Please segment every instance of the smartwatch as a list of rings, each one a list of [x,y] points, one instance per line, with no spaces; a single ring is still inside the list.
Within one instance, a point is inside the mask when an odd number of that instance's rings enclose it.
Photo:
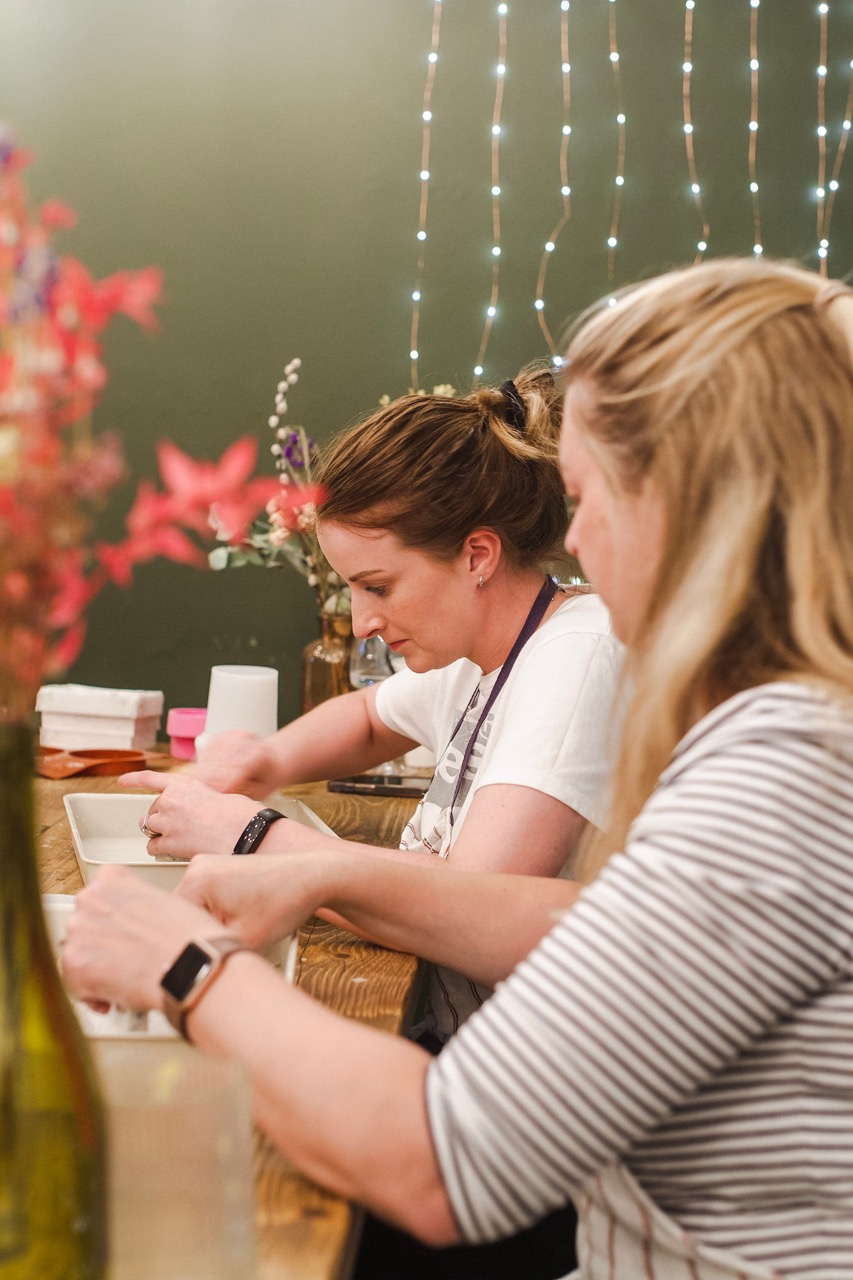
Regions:
[[[238,839],[233,849],[233,855],[244,855],[253,853],[264,837],[272,823],[287,816],[276,810],[271,808],[263,808],[249,822]]]
[[[206,939],[197,939],[189,942],[160,980],[164,995],[164,1013],[171,1024],[185,1040],[190,1041],[186,1026],[187,1018],[217,977],[228,957],[236,952],[252,950],[248,946],[230,935]]]

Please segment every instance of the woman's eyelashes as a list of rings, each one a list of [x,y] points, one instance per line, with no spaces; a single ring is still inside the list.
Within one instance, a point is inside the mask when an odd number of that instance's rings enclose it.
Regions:
[[[369,594],[382,598],[386,593],[387,589],[384,584],[364,584],[364,590]]]

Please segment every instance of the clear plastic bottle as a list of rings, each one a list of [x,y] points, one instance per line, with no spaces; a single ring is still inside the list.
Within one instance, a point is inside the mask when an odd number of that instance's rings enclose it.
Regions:
[[[24,724],[0,724],[0,1277],[4,1280],[104,1280],[107,1274],[107,1222],[104,1112],[88,1048],[57,971],[45,927],[35,857],[32,800],[32,742],[30,729]]]

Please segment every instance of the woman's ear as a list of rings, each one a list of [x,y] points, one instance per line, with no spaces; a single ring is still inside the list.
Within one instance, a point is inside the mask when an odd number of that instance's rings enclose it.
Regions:
[[[463,545],[462,552],[466,569],[470,573],[476,584],[486,584],[499,566],[502,555],[502,543],[499,535],[492,529],[485,528],[473,531],[466,539]]]

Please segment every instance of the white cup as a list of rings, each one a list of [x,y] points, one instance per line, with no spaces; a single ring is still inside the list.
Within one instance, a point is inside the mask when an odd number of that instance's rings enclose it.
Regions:
[[[242,730],[264,738],[277,731],[278,671],[273,667],[246,665],[218,665],[212,666],[204,733],[196,739],[196,753],[201,754],[209,741],[218,734],[233,730]]]

